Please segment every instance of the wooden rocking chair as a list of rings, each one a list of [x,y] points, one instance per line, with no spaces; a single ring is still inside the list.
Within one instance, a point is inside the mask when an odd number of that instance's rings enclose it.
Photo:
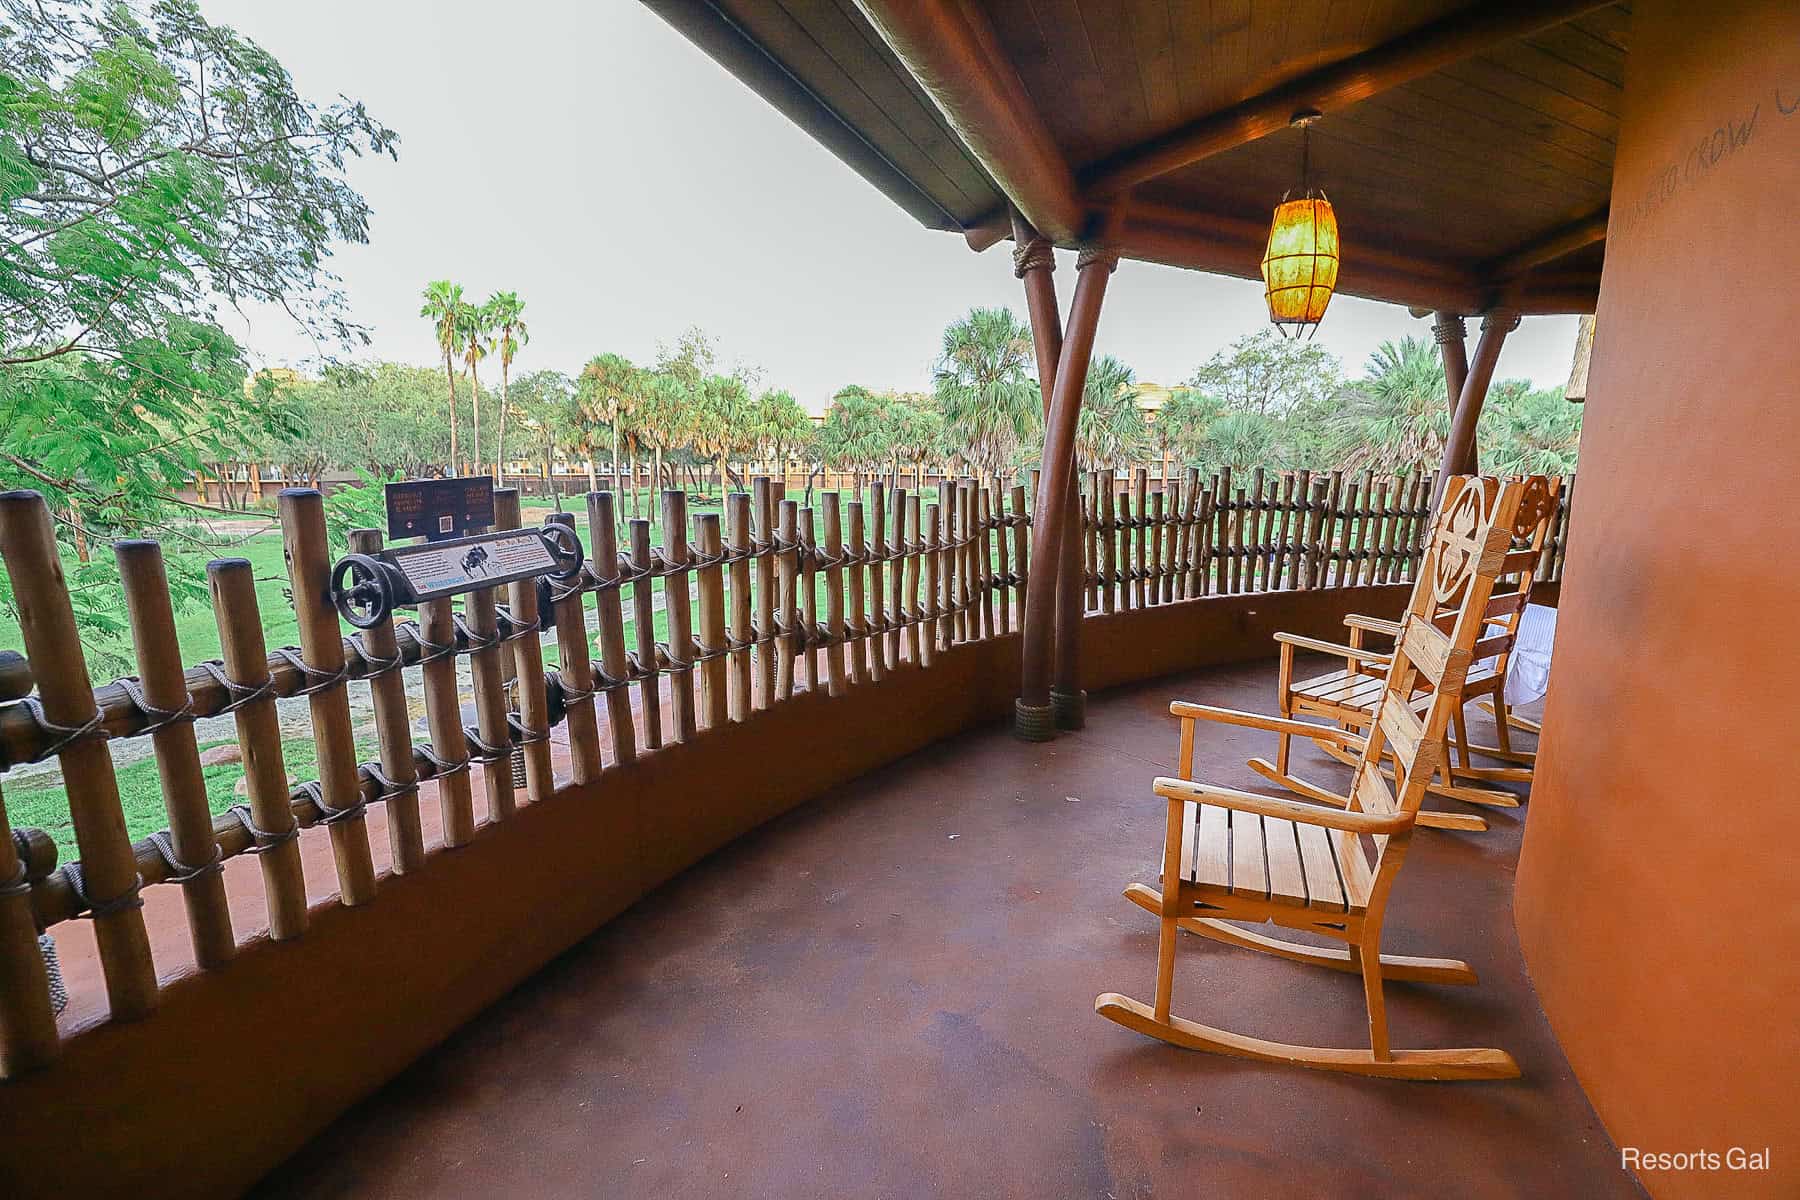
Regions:
[[[1384,979],[1469,984],[1477,978],[1465,962],[1381,955],[1381,928],[1393,883],[1404,861],[1427,782],[1443,764],[1446,730],[1481,638],[1490,595],[1511,547],[1514,520],[1527,485],[1465,476],[1451,480],[1365,736],[1256,714],[1176,702],[1170,711],[1181,720],[1180,779],[1158,778],[1153,790],[1168,803],[1160,892],[1135,884],[1125,896],[1160,917],[1159,957],[1153,1006],[1112,992],[1097,997],[1096,1012],[1121,1025],[1182,1047],[1260,1060],[1379,1076],[1434,1079],[1514,1078],[1519,1070],[1511,1056],[1498,1049],[1396,1050],[1390,1046],[1383,996]],[[1362,976],[1370,1033],[1369,1049],[1320,1047],[1269,1041],[1177,1018],[1171,1012],[1177,935],[1180,931]],[[1312,735],[1359,746],[1356,773],[1345,809],[1259,795],[1191,781],[1195,722],[1201,718]],[[1271,923],[1345,942],[1345,949],[1329,949],[1272,938],[1227,923]],[[1396,765],[1396,787],[1390,789],[1382,766],[1386,757]],[[1456,613],[1447,632],[1433,621],[1446,608]],[[1433,688],[1421,706],[1413,702],[1421,678]]]
[[[1534,754],[1512,746],[1508,726],[1522,724],[1507,711],[1504,697],[1508,664],[1557,507],[1561,479],[1535,475],[1521,480],[1526,489],[1512,530],[1513,543],[1486,609],[1482,637],[1475,647],[1475,661],[1451,717],[1456,754],[1445,753],[1439,777],[1427,783],[1428,793],[1474,804],[1517,808],[1519,799],[1510,792],[1480,785],[1498,781],[1530,782]],[[1351,632],[1347,646],[1280,632],[1275,636],[1281,647],[1277,689],[1279,710],[1284,718],[1320,716],[1349,731],[1367,730],[1392,653],[1365,644],[1367,634],[1396,638],[1400,623],[1352,613],[1344,619]],[[1279,733],[1275,761],[1254,757],[1247,765],[1266,778],[1312,800],[1343,805],[1344,798],[1292,773],[1289,763],[1292,733]],[[1499,746],[1474,745],[1468,738],[1464,706],[1485,696],[1484,708],[1496,714]],[[1343,668],[1299,680],[1294,678],[1295,649],[1343,656]],[[1422,809],[1417,823],[1424,826],[1479,831],[1488,827],[1479,816]],[[1322,752],[1354,767],[1360,746],[1313,735]],[[1482,768],[1472,762],[1473,753],[1518,765]],[[1439,629],[1448,629],[1457,614],[1448,610],[1433,617]]]

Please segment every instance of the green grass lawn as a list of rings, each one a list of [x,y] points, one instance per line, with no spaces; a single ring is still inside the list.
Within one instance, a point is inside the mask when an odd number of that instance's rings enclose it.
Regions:
[[[51,834],[58,846],[58,862],[68,862],[79,858],[65,790],[60,779],[54,776],[8,785],[4,796],[9,822],[16,828],[38,827]],[[118,768],[116,776],[129,837],[135,840],[168,826],[155,758],[147,757]],[[241,764],[226,764],[203,768],[210,809],[215,815],[241,800],[233,791],[243,772]],[[284,761],[288,774],[299,782],[317,778],[317,758],[311,738],[293,738],[283,742]],[[378,751],[372,739],[357,742],[358,759],[372,759]],[[232,742],[227,739],[202,743],[201,750]]]

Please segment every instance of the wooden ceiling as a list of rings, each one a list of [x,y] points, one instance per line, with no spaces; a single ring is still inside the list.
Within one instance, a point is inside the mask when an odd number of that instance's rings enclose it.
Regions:
[[[1629,5],[1414,0],[644,0],[928,227],[964,231],[978,248],[998,240],[1009,201],[1067,244],[1123,206],[1112,236],[1126,255],[1255,278],[1270,208],[1300,177],[1300,132],[1285,127],[1286,102],[1316,94],[1326,115],[1312,130],[1312,180],[1333,198],[1345,244],[1340,290],[1395,302],[1476,311],[1504,298],[1529,311],[1591,311],[1598,287],[1629,28]],[[1145,167],[1150,152],[1178,143],[1173,169]],[[1263,124],[1241,131],[1239,116],[1261,108]],[[1187,162],[1200,137],[1207,155]]]

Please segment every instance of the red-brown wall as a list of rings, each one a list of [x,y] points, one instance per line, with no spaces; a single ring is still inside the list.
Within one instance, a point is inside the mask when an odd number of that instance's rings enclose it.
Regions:
[[[1517,884],[1516,921],[1535,985],[1572,1065],[1617,1144],[1659,1153],[1771,1148],[1771,1171],[1638,1170],[1655,1197],[1800,1196],[1800,615],[1800,96],[1800,5],[1791,0],[1642,0],[1636,4],[1581,462],[1581,494],[1566,565],[1546,729]]]

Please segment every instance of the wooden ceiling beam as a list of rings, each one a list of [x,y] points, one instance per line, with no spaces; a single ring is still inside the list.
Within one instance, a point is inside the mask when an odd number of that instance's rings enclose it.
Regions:
[[[1605,239],[1607,234],[1609,208],[1603,208],[1568,224],[1551,230],[1519,247],[1483,264],[1477,273],[1484,278],[1500,281],[1511,279]]]
[[[983,13],[965,0],[855,0],[859,9],[943,115],[953,130],[1016,208],[1041,232],[1059,244],[1077,240],[1086,232],[1087,206],[1082,202],[1073,173]]]
[[[1607,4],[1611,0],[1517,0],[1504,4],[1476,3],[1370,50],[1320,68],[1231,107],[1194,120],[1146,142],[1102,159],[1080,172],[1088,196],[1108,198],[1145,181],[1287,128],[1294,113],[1311,108],[1327,114],[1434,72],[1456,62],[1566,22]]]

